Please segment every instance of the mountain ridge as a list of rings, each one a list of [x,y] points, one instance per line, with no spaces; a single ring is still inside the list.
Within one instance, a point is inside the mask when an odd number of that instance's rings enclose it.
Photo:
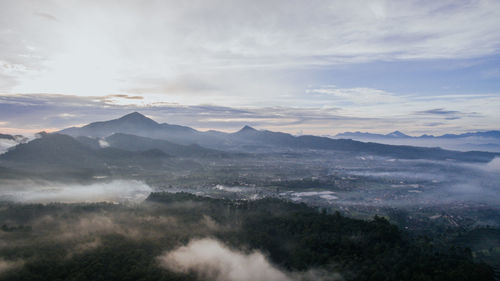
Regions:
[[[425,138],[433,138],[440,139],[438,138],[447,139],[454,138],[477,137],[487,137],[496,138],[500,139],[500,131],[496,130],[484,131],[469,132],[460,134],[446,134],[435,136],[436,135],[423,134],[419,136],[415,136],[407,135],[397,130],[387,134],[383,134],[363,132],[358,131],[352,132],[345,132],[337,134],[333,137],[337,138],[341,137],[360,138],[410,138],[414,139]]]
[[[300,151],[313,150],[320,150],[343,151],[368,154],[406,159],[415,159],[450,160],[488,162],[498,154],[485,152],[461,152],[434,148],[430,148],[402,145],[392,145],[376,143],[366,143],[353,140],[337,139],[308,135],[298,137],[287,133],[264,130],[257,130],[247,125],[238,131],[233,133],[213,132],[215,131],[203,132],[181,125],[160,124],[139,113],[135,112],[114,120],[91,123],[71,132],[75,135],[91,137],[108,137],[113,134],[119,133],[144,137],[151,139],[163,140],[182,145],[196,144],[206,148],[226,151],[253,152],[289,151],[294,150]],[[401,137],[403,133],[396,131],[390,134]],[[67,129],[59,131],[67,134]],[[143,126],[136,124],[145,124]]]

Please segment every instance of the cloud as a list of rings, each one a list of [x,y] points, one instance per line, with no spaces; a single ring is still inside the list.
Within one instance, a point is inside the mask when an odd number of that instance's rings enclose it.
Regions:
[[[458,120],[467,117],[475,118],[480,117],[483,115],[475,112],[465,112],[454,110],[446,110],[443,108],[435,108],[433,109],[432,109],[420,111],[415,112],[416,115],[423,115],[432,116],[443,117],[445,121],[446,120]]]
[[[122,94],[118,95],[109,95],[101,97],[96,97],[96,100],[101,100],[106,103],[115,104],[120,104],[135,103],[144,99],[144,97],[142,96],[134,96]]]
[[[247,124],[267,129],[274,129],[301,126],[305,124],[310,128],[315,127],[314,123],[323,126],[327,126],[325,122],[334,122],[342,120],[356,120],[360,118],[337,115],[338,108],[326,107],[319,108],[269,107],[233,107],[210,105],[199,105],[189,106],[177,104],[152,102],[140,105],[117,103],[106,97],[85,97],[70,95],[57,95],[37,94],[35,95],[0,95],[0,119],[8,121],[11,126],[26,129],[31,128],[36,131],[40,131],[46,128],[61,128],[117,118],[134,111],[138,111],[149,116],[157,121],[190,126],[203,130],[214,129],[221,129],[227,131],[239,130],[242,126]]]
[[[281,270],[271,264],[265,256],[258,251],[247,253],[238,250],[232,249],[217,240],[209,238],[192,240],[186,245],[165,253],[157,258],[161,266],[178,273],[188,273],[193,272],[204,280],[223,281],[298,281],[305,280],[332,281],[338,281],[343,280],[342,276],[338,273],[321,269],[312,269],[302,272],[289,272]]]
[[[203,239],[199,240],[192,240],[187,245],[170,252],[166,253],[158,258],[162,266],[170,270],[183,273],[194,272],[203,279],[218,281],[266,281],[270,280],[279,281],[285,281],[292,280],[289,276],[272,265],[269,262],[260,252],[253,252],[248,254],[228,248],[217,240],[209,239]]]
[[[423,124],[424,126],[433,127],[444,125],[446,123],[440,122],[432,122],[428,123],[425,123]]]
[[[399,129],[404,126],[408,131],[434,133],[460,128],[491,128],[498,120],[499,93],[495,81],[478,78],[480,72],[493,80],[500,49],[500,36],[498,32],[500,3],[496,1],[395,1],[375,0],[368,3],[360,0],[348,1],[249,1],[199,0],[181,5],[174,1],[146,0],[139,6],[134,0],[114,1],[46,1],[0,1],[0,91],[13,97],[0,97],[0,118],[29,133],[42,129],[54,130],[66,126],[107,119],[141,109],[165,122],[184,124],[202,129],[235,130],[246,122],[269,129],[320,134],[334,134],[344,130]],[[436,120],[439,114],[425,116],[414,113],[431,108],[467,112],[469,105],[485,116],[480,120],[470,120],[472,116],[450,116]],[[434,89],[443,89],[443,83],[461,91],[442,98]],[[76,115],[63,121],[56,114],[69,113]],[[433,132],[426,131],[432,122],[443,122],[443,126],[432,126]],[[214,104],[235,114],[219,111]],[[424,90],[411,84],[427,85]],[[40,93],[28,97],[22,93]],[[465,81],[460,77],[474,77]],[[57,96],[46,93],[65,94]]]
[[[497,109],[500,104],[500,98],[493,95],[467,96],[459,95],[422,97],[417,95],[398,96],[388,91],[365,88],[334,88],[330,86],[313,88],[321,93],[311,92],[305,94],[306,104],[299,107],[291,106],[224,106],[208,104],[190,105],[152,101],[148,99],[110,98],[106,96],[84,96],[45,94],[15,95],[0,95],[0,120],[7,123],[10,128],[0,128],[0,132],[31,134],[44,130],[53,131],[73,126],[80,126],[93,122],[115,119],[131,112],[138,111],[159,122],[189,126],[203,131],[212,129],[230,132],[236,131],[245,125],[250,125],[256,128],[293,133],[300,131],[304,134],[331,135],[347,131],[359,131],[382,132],[398,130],[404,128],[405,132],[416,134],[433,134],[458,133],[474,130],[495,130],[498,123]],[[429,111],[429,105],[442,106],[431,109],[435,114],[422,114]],[[470,108],[481,108],[481,114],[469,112]],[[457,111],[457,114],[440,114],[439,113]],[[447,107],[457,109],[446,111]],[[316,101],[316,95],[322,96]]]
[[[14,269],[21,267],[24,263],[23,261],[19,260],[13,261],[5,260],[1,258],[0,259],[0,275],[3,273],[8,271]]]
[[[14,140],[6,139],[4,139],[0,138],[0,154],[2,154],[8,151],[9,148],[13,147],[19,143]]]
[[[100,147],[103,148],[109,147],[109,143],[106,141],[102,139],[101,138],[98,142]]]
[[[306,93],[313,94],[321,94],[328,95],[340,101],[346,102],[352,104],[365,105],[363,104],[386,103],[392,103],[397,102],[402,100],[402,98],[396,95],[382,90],[377,89],[358,87],[360,88],[338,88],[334,86],[321,87],[323,88],[310,89],[306,90]]]
[[[88,185],[51,183],[23,181],[3,183],[3,187],[0,193],[0,199],[18,202],[35,202],[39,203],[62,202],[100,202],[104,201],[123,202],[136,202],[144,200],[152,190],[149,186],[142,182],[133,180],[117,180],[110,182],[95,183]]]
[[[239,95],[242,99],[251,94],[266,97],[294,81],[291,77],[280,82],[283,70],[364,62],[427,59],[460,59],[499,54],[500,36],[497,31],[500,4],[496,1],[426,1],[369,1],[319,1],[311,2],[279,0],[270,2],[262,0],[252,1],[199,0],[181,5],[174,1],[146,0],[142,6],[132,0],[91,2],[85,1],[53,1],[46,3],[20,0],[0,2],[0,60],[12,70],[0,69],[0,75],[8,76],[11,81],[1,88],[10,93],[30,93],[39,92],[76,93],[80,95],[104,95],[124,92],[145,94],[155,92],[169,95],[210,93]],[[93,15],[90,21],[87,14]]]
[[[443,108],[434,108],[436,109],[432,109],[423,111],[416,112],[416,114],[426,114],[443,115],[451,115],[458,114],[462,113],[458,111],[446,110]]]
[[[51,21],[59,22],[59,20],[54,16],[48,13],[42,12],[35,12],[34,15],[38,16]]]
[[[491,172],[500,172],[500,157],[495,157],[493,160],[488,163],[484,169]]]

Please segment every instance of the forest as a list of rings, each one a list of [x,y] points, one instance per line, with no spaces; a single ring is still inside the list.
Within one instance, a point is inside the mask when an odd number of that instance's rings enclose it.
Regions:
[[[73,203],[25,204],[6,202],[0,204],[0,221],[5,222],[0,228],[0,280],[437,280],[493,280],[493,270],[485,264],[474,262],[470,250],[451,243],[445,244],[430,237],[409,234],[383,217],[376,216],[369,220],[360,220],[346,217],[337,212],[330,214],[309,206],[271,198],[250,201],[207,198],[185,193],[170,193],[161,192],[152,194],[142,203]],[[216,262],[210,254],[216,252]]]

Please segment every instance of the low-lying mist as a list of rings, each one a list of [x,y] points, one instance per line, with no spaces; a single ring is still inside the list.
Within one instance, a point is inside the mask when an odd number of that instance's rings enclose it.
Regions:
[[[151,193],[152,188],[143,182],[134,180],[116,180],[109,182],[99,182],[86,185],[82,184],[68,184],[49,182],[17,181],[12,181],[7,184],[3,184],[0,190],[0,200],[7,201],[34,203],[39,203],[62,202],[66,203],[83,202],[139,202],[144,200]]]
[[[8,151],[9,148],[13,147],[19,143],[13,140],[7,139],[0,139],[0,154],[2,154]]]
[[[283,281],[291,280],[287,275],[270,264],[263,254],[257,251],[247,254],[234,250],[230,249],[217,240],[207,238],[192,241],[185,246],[180,247],[159,257],[161,264],[170,270],[185,273],[192,271],[196,272],[203,280],[226,281],[232,280],[235,281],[264,281],[268,280]]]
[[[158,257],[160,265],[174,272],[184,273],[193,272],[202,280],[225,281],[286,281],[317,280],[328,281],[343,280],[342,276],[335,272],[327,272],[323,270],[316,270],[312,269],[305,272],[290,272],[285,270],[279,269],[274,265],[259,251],[253,251],[248,253],[230,248],[219,241],[212,238],[193,239],[186,245],[165,253]]]
[[[495,157],[493,160],[486,164],[485,170],[495,172],[500,172],[500,157]]]

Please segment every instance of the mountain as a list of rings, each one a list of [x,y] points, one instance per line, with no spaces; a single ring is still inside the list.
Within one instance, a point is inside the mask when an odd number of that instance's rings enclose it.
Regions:
[[[413,138],[399,131],[395,131],[387,134],[378,134],[356,131],[358,132],[346,132],[335,135],[335,138],[341,138],[362,139],[372,139],[397,138]]]
[[[385,135],[388,137],[400,138],[404,138],[411,137],[399,131],[395,131],[393,132]]]
[[[114,170],[123,170],[123,167],[146,167],[150,166],[159,167],[168,156],[163,151],[147,149],[140,151],[128,151],[116,148],[104,148],[94,149],[78,141],[71,136],[53,133],[55,134],[43,134],[38,138],[26,143],[20,144],[0,156],[0,167],[42,174],[47,173],[54,173],[62,175],[76,175],[86,177],[90,177],[95,174],[110,174],[112,171],[111,167],[118,167]]]
[[[431,136],[429,137],[440,138],[465,138],[474,137],[489,138],[500,139],[500,131],[484,131],[482,132],[475,132],[460,134],[447,134],[440,136],[434,137],[436,136]]]
[[[98,122],[91,123],[82,127],[72,127],[59,131],[59,133],[74,136],[101,137],[106,137],[116,133],[121,133],[138,135],[157,136],[155,135],[163,136],[168,133],[182,134],[183,133],[195,133],[194,129],[188,127],[175,125],[165,124],[167,123],[160,124],[149,118],[137,112],[133,112],[120,118],[108,121]]]
[[[7,162],[11,164],[34,166],[40,166],[41,168],[52,165],[59,165],[63,167],[88,168],[104,168],[104,163],[98,159],[91,149],[77,141],[70,136],[58,134],[45,134],[39,138],[23,144],[20,144],[13,149],[0,156],[2,163]]]
[[[391,133],[385,134],[378,134],[356,131],[358,132],[348,132],[340,133],[334,136],[336,138],[349,138],[356,139],[360,138],[367,139],[373,139],[396,138],[410,138],[414,139],[419,138],[447,139],[466,138],[472,137],[491,138],[500,139],[500,131],[488,131],[472,132],[460,134],[446,134],[438,136],[431,135],[425,134],[418,136],[410,136],[400,132],[401,131],[395,131]]]
[[[248,125],[245,125],[244,127],[234,134],[244,135],[249,134],[254,134],[258,132],[259,131],[254,128]]]
[[[265,148],[270,149],[286,149],[294,147],[296,148],[296,137],[286,133],[267,131],[269,130],[257,130],[249,126],[245,126],[240,130],[234,133],[225,135],[226,143],[232,143],[235,147],[252,151],[252,150]]]
[[[57,133],[78,137],[105,138],[117,133],[140,136],[150,138],[166,140],[172,142],[185,145],[194,144],[199,144],[202,138],[204,142],[217,143],[220,141],[215,135],[211,138],[211,133],[203,133],[195,130],[189,127],[164,123],[159,123],[137,112],[133,112],[120,118],[108,121],[94,122],[82,127],[72,127],[60,131]]]
[[[453,160],[479,162],[488,162],[494,158],[497,154],[493,153],[472,151],[468,152],[451,151],[435,147],[431,148],[402,145],[391,145],[369,142],[368,143],[346,139],[333,139],[325,137],[306,135],[296,137],[286,133],[267,131],[268,130],[259,131],[249,127],[245,127],[239,131],[228,136],[233,141],[237,140],[248,145],[252,144],[256,146],[260,145],[264,146],[300,150],[308,149],[319,150],[328,150],[367,154],[398,158],[407,159]],[[405,135],[397,131],[391,135],[399,136]]]
[[[105,137],[116,132],[133,133],[144,131],[158,130],[160,128],[160,124],[145,116],[137,112],[133,112],[120,118],[108,121],[91,123],[80,128],[74,127],[60,131],[60,133],[75,136]]]
[[[157,150],[169,155],[180,157],[198,157],[202,158],[207,157],[222,157],[228,154],[227,153],[220,151],[205,148],[195,144],[187,145],[182,145],[163,140],[153,139],[134,135],[117,133],[105,138],[106,143],[111,147],[129,151]]]
[[[332,138],[341,139],[350,139],[362,141],[371,141],[394,145],[405,145],[429,147],[441,147],[445,149],[464,151],[476,150],[494,152],[500,152],[500,131],[494,131],[472,132],[460,134],[446,134],[438,136],[425,134],[420,136],[409,136],[397,131],[387,134],[377,134],[358,132],[353,133],[349,132],[338,134]]]
[[[118,148],[133,150],[137,150],[141,147],[159,149],[169,154],[175,155],[175,150],[184,151],[185,147],[174,147],[173,144],[188,145],[196,144],[206,148],[230,151],[251,152],[288,151],[293,150],[298,152],[306,150],[325,150],[349,152],[356,154],[367,154],[406,159],[419,159],[448,160],[488,162],[499,154],[484,152],[465,152],[451,151],[438,148],[418,147],[403,145],[391,145],[376,143],[368,143],[347,139],[337,139],[315,136],[301,136],[297,137],[286,133],[263,130],[257,130],[249,126],[244,127],[235,133],[226,133],[214,131],[202,132],[184,126],[165,124],[160,124],[139,113],[135,112],[114,120],[92,123],[80,128],[68,128],[59,132],[77,136],[94,137],[105,137],[107,142]],[[408,136],[398,131],[385,135],[389,138],[400,139]],[[198,149],[202,155],[200,147],[190,147]],[[110,140],[106,138],[113,135]]]
[[[15,140],[14,136],[7,134],[1,134],[0,132],[0,139],[13,140],[13,141]]]
[[[21,143],[27,142],[28,140],[29,139],[21,135],[20,135],[0,134],[0,154],[1,154],[7,151],[13,147]]]

